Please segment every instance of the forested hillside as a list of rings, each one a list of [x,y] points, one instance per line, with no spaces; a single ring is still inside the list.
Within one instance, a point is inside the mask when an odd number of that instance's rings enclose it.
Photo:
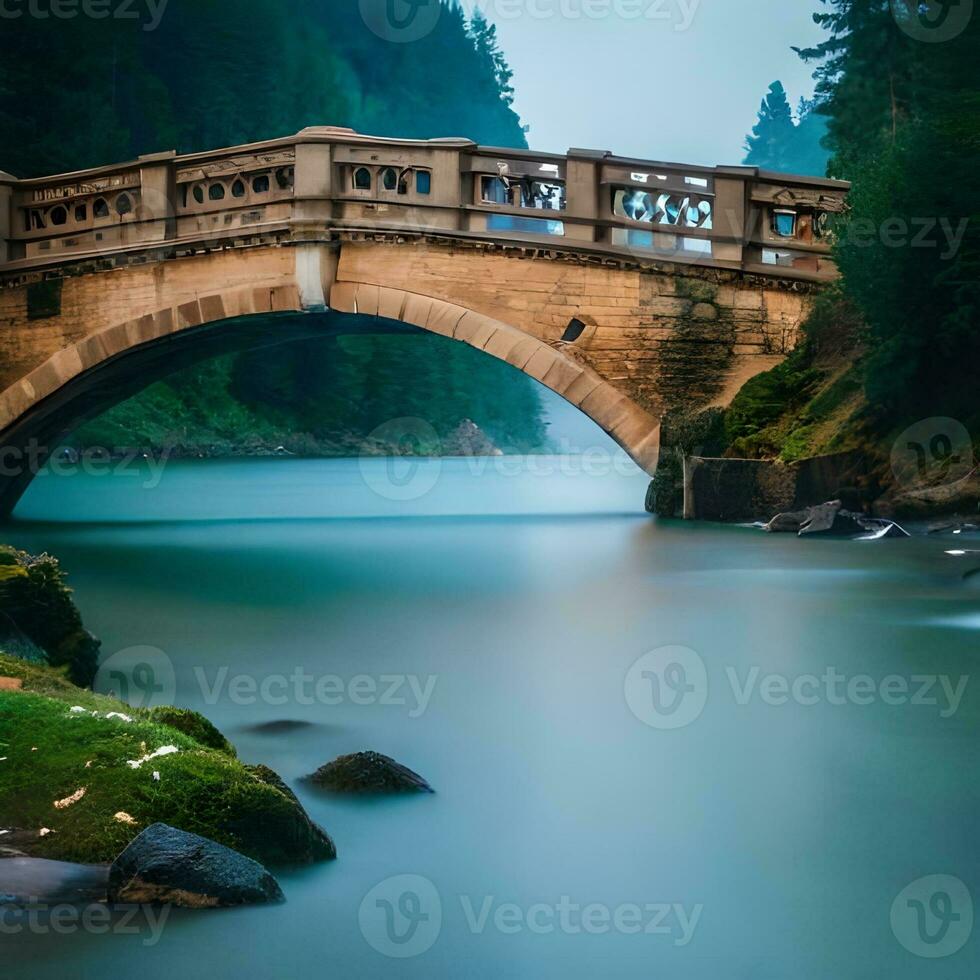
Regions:
[[[468,24],[460,6],[446,1],[431,32],[407,44],[380,38],[361,17],[362,0],[170,0],[158,7],[157,24],[141,3],[142,20],[38,17],[3,18],[0,33],[0,168],[20,177],[57,173],[131,158],[137,154],[169,149],[192,152],[292,134],[309,125],[345,125],[370,134],[413,137],[466,136],[491,145],[525,146],[524,130],[511,107],[510,73],[497,48],[495,29],[479,16]],[[371,0],[382,18],[387,0]]]
[[[827,33],[825,42],[798,53],[815,68],[816,98],[813,110],[827,123],[828,176],[853,181],[848,212],[837,228],[835,254],[842,276],[838,287],[824,295],[806,326],[806,339],[786,364],[749,382],[726,418],[731,454],[796,459],[842,449],[859,448],[880,459],[881,484],[887,488],[892,477],[886,460],[899,433],[915,422],[934,432],[935,453],[949,443],[950,419],[980,447],[980,185],[976,172],[980,140],[980,17],[963,18],[951,7],[948,22],[927,10],[881,0],[822,0],[824,9],[814,17]],[[773,88],[748,143],[767,163],[793,154],[798,133],[792,131],[784,94]]]
[[[171,148],[188,152],[292,134],[309,125],[345,125],[369,134],[414,137],[466,136],[490,145],[526,146],[524,130],[512,107],[511,73],[497,44],[495,28],[477,13],[469,22],[456,2],[444,2],[432,31],[410,43],[394,43],[379,35],[388,0],[371,0],[377,17],[364,16],[361,0],[168,0],[155,23],[144,4],[142,20],[5,18],[0,29],[0,168],[21,177],[70,171]],[[546,442],[535,383],[491,358],[437,337],[324,339],[220,359],[174,374],[75,434],[77,445],[158,449],[174,444],[191,453],[263,452],[281,445],[296,453],[356,453],[376,426],[392,418],[415,415],[431,423],[448,452],[458,448],[460,423],[471,418],[498,446],[527,450]]]

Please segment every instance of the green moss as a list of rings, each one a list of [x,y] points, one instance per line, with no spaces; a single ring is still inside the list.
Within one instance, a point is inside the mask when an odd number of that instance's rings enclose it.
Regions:
[[[168,725],[186,734],[202,745],[235,757],[236,752],[233,746],[217,728],[205,717],[191,710],[167,706],[158,706],[147,711],[147,717],[152,721]]]
[[[332,843],[312,825],[291,793],[257,775],[226,752],[207,745],[169,723],[175,720],[213,742],[216,729],[191,712],[172,714],[136,711],[119,702],[73,686],[63,672],[31,664],[0,654],[0,674],[23,679],[23,691],[0,693],[0,774],[0,825],[31,830],[47,827],[55,832],[39,839],[33,853],[47,858],[94,863],[111,861],[144,827],[158,821],[213,839],[266,863],[306,861],[333,856]],[[127,764],[165,746],[176,746],[178,752],[149,760],[137,768]],[[54,805],[84,789],[85,794],[62,809]],[[129,716],[132,720],[105,717],[111,711]],[[118,812],[130,815],[132,824],[115,818]],[[72,713],[73,705],[87,710]]]
[[[55,666],[66,666],[73,681],[82,686],[91,685],[97,670],[99,643],[84,628],[67,583],[65,573],[56,559],[48,555],[33,556],[8,546],[0,545],[0,640],[28,641],[46,652],[49,663]]]
[[[814,426],[806,425],[792,430],[785,439],[780,454],[780,459],[786,463],[802,460],[814,454],[813,447]]]
[[[808,401],[821,377],[821,372],[809,366],[808,360],[803,349],[798,347],[786,360],[774,368],[751,379],[743,386],[734,399],[726,415],[725,424],[727,435],[732,442],[756,435],[775,422],[789,410],[802,407]]]

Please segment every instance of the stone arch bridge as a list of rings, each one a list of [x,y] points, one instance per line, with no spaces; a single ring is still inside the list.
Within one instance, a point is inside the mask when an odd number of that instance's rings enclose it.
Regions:
[[[9,514],[47,453],[76,426],[188,362],[217,353],[329,332],[423,330],[467,343],[524,371],[581,409],[651,473],[657,462],[660,416],[669,408],[725,405],[748,378],[775,365],[793,348],[813,292],[836,274],[830,255],[833,217],[843,210],[847,184],[738,167],[697,167],[618,157],[609,152],[574,149],[563,155],[483,147],[461,138],[420,141],[375,138],[325,126],[283,139],[189,155],[157,154],[83,172],[21,180],[0,172],[0,451],[0,513]]]

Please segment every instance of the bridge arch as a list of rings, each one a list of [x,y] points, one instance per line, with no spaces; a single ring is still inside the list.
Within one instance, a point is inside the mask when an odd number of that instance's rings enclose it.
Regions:
[[[646,472],[654,472],[658,449],[660,421],[575,357],[568,344],[546,342],[521,329],[445,299],[371,283],[343,281],[329,287],[329,303],[312,309],[298,284],[284,280],[280,285],[234,286],[100,328],[61,349],[0,394],[0,430],[6,459],[0,466],[0,516],[10,514],[47,457],[75,428],[185,365],[219,354],[332,334],[425,331],[465,343],[520,370],[577,407],[615,440]]]

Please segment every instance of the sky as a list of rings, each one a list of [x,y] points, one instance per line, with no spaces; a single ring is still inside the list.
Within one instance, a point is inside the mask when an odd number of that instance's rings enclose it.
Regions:
[[[531,128],[528,137],[532,149],[563,153],[571,147],[590,148],[656,160],[712,165],[741,163],[743,143],[771,81],[782,80],[794,106],[800,97],[813,95],[812,67],[802,63],[790,46],[808,46],[824,37],[811,15],[822,6],[815,0],[479,0],[480,9],[496,24],[502,48],[514,72],[515,108]],[[476,0],[463,0],[463,7],[471,12]]]

